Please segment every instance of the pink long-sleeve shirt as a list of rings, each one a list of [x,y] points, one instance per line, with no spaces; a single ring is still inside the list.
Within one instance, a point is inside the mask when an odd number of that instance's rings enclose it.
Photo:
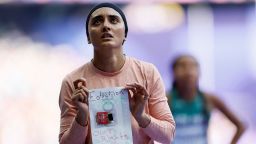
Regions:
[[[59,99],[59,104],[61,112],[60,128],[60,132],[59,137],[60,143],[75,144],[91,144],[91,134],[89,125],[84,127],[80,125],[76,122],[75,118],[77,111],[75,104],[72,102],[71,97],[72,93],[75,89],[72,82],[80,78],[86,78],[86,87],[89,89],[103,88],[110,87],[124,87],[128,83],[138,83],[144,86],[149,94],[149,99],[145,107],[145,112],[150,115],[151,121],[146,128],[141,128],[138,124],[133,115],[131,119],[133,142],[135,144],[140,144],[159,143],[170,144],[173,138],[175,130],[175,123],[167,102],[164,85],[160,75],[158,71],[154,65],[149,63],[145,62],[126,56],[126,60],[124,65],[119,71],[111,73],[105,72],[98,69],[90,62],[87,63],[72,72],[65,77],[62,83]]]

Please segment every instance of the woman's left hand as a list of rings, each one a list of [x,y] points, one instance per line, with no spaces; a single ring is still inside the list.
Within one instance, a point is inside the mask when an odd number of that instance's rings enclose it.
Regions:
[[[134,84],[127,84],[126,89],[128,90],[130,106],[131,112],[133,116],[134,116],[138,123],[141,127],[146,127],[150,122],[150,116],[147,115],[144,110],[146,102],[148,101],[149,95],[145,88],[141,85],[137,83],[132,83]]]

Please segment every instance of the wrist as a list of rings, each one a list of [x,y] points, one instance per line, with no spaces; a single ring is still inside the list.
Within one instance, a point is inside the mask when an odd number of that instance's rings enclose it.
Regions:
[[[145,128],[149,125],[151,121],[151,117],[147,114],[142,114],[141,116],[137,116],[136,119],[140,127]]]

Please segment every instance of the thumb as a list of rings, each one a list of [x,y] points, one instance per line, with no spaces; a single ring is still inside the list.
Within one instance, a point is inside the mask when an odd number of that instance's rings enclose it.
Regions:
[[[81,78],[78,79],[73,82],[73,86],[74,84],[75,89],[78,89],[82,87],[83,86],[87,87],[86,86],[86,80],[87,79]]]

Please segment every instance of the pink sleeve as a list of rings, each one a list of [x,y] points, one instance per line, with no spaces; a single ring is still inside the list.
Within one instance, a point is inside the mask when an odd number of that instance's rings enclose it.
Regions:
[[[175,122],[172,115],[168,104],[164,85],[159,73],[155,67],[153,67],[153,73],[151,77],[151,80],[148,81],[151,83],[148,83],[150,96],[149,101],[148,100],[149,113],[151,117],[151,121],[149,125],[145,128],[143,128],[143,131],[152,139],[157,142],[169,144],[172,140],[174,136],[175,130]]]
[[[77,111],[71,99],[72,91],[71,85],[68,83],[68,79],[67,77],[63,80],[62,84],[59,97],[59,105],[61,112],[60,128],[59,141],[60,143],[71,144],[80,144],[85,143],[86,136],[88,132],[88,126],[84,127],[80,125],[76,122],[75,118]]]

